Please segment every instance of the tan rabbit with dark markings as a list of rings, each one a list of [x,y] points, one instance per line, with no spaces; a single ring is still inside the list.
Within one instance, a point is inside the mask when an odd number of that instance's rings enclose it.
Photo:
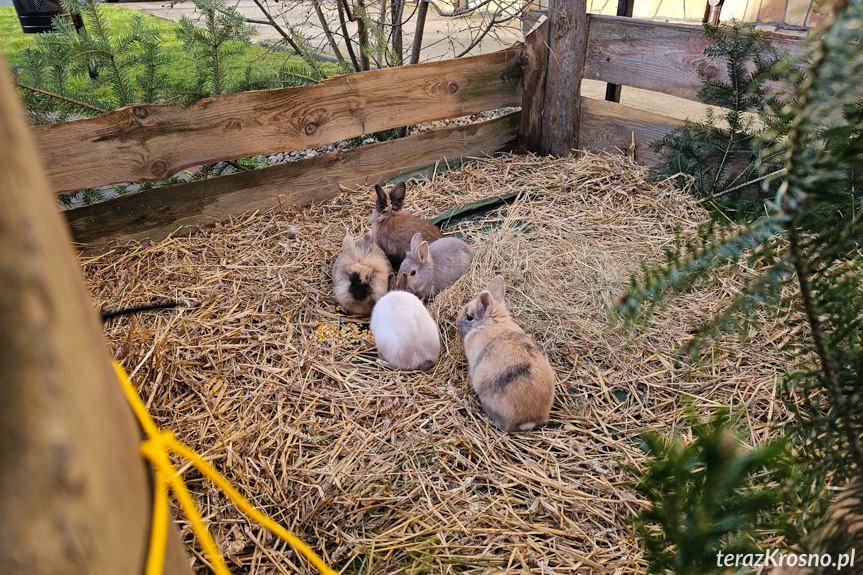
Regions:
[[[343,240],[343,248],[334,265],[332,275],[335,291],[335,297],[340,306],[354,315],[370,315],[375,302],[387,293],[388,285],[388,277],[391,272],[390,264],[383,252],[373,241],[370,235],[366,233],[358,242],[348,233]]]
[[[505,283],[502,276],[496,276],[478,296],[461,310],[457,319],[457,328],[464,338],[464,347],[468,362],[470,380],[488,417],[504,431],[525,431],[546,423],[554,400],[555,378],[548,361],[533,339],[512,320],[504,304]]]
[[[412,236],[416,233],[421,233],[424,240],[431,243],[443,237],[439,229],[430,223],[407,212],[402,209],[406,192],[405,182],[398,182],[389,193],[385,192],[380,185],[375,184],[376,198],[376,206],[371,216],[372,232],[373,239],[383,250],[389,260],[394,272],[398,272],[401,263],[410,248]]]

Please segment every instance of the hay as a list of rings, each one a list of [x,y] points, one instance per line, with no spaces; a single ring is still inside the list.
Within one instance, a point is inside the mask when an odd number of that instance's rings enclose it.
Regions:
[[[105,327],[115,355],[127,367],[155,419],[211,462],[258,507],[289,528],[345,573],[627,573],[644,570],[637,544],[622,520],[643,505],[626,486],[632,478],[624,466],[642,461],[636,437],[644,427],[668,431],[682,420],[685,398],[702,411],[723,403],[744,414],[752,442],[763,441],[788,414],[776,397],[776,378],[788,361],[777,349],[788,331],[763,319],[749,343],[726,340],[707,349],[700,369],[675,357],[695,321],[717,309],[737,288],[734,279],[676,301],[646,325],[625,331],[608,313],[641,260],[656,262],[673,239],[675,226],[689,232],[707,216],[694,201],[668,184],[646,184],[644,169],[615,158],[556,159],[509,155],[472,163],[409,186],[407,206],[425,218],[491,195],[527,190],[515,203],[445,228],[471,241],[477,256],[466,274],[429,304],[442,332],[442,360],[428,373],[395,371],[378,360],[363,320],[345,318],[335,309],[329,272],[346,230],[356,235],[368,231],[374,192],[352,189],[329,203],[305,209],[292,208],[236,218],[189,238],[175,238],[82,262],[97,307],[113,308],[172,297],[192,307],[115,319]],[[454,324],[456,312],[497,273],[505,275],[509,305],[514,317],[545,349],[560,381],[549,425],[535,432],[506,435],[490,425],[469,385],[462,346]],[[240,571],[262,573],[311,572],[302,558],[242,515],[195,472],[186,468],[185,476],[226,558]],[[185,523],[180,523],[199,570],[205,564]]]

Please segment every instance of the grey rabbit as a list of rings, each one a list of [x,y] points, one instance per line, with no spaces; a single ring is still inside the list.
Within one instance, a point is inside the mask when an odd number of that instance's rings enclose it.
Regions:
[[[426,300],[431,296],[441,291],[458,279],[472,262],[473,254],[466,243],[456,238],[442,238],[430,244],[424,240],[420,233],[415,233],[411,240],[410,250],[406,255],[399,269],[399,275],[407,274],[407,290],[413,293],[422,300]]]
[[[403,210],[403,205],[406,192],[405,182],[398,182],[389,193],[385,192],[380,185],[375,184],[376,198],[376,206],[371,216],[372,232],[373,239],[383,250],[390,262],[393,270],[397,271],[406,253],[410,248],[411,238],[416,233],[421,233],[423,238],[429,242],[433,242],[443,237],[439,229],[430,223]]]

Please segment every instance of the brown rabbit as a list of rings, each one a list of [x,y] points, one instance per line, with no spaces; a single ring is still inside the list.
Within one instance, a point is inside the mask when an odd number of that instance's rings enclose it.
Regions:
[[[351,235],[347,234],[343,240],[343,250],[335,262],[332,274],[336,299],[340,306],[356,315],[370,315],[376,301],[385,295],[388,289],[388,277],[391,272],[390,264],[383,252],[373,241],[369,234],[365,234],[357,244]]]
[[[430,243],[443,237],[439,229],[428,222],[407,212],[402,210],[406,192],[405,182],[398,182],[388,194],[377,183],[375,187],[376,195],[376,207],[371,216],[372,232],[373,239],[383,250],[389,260],[393,270],[398,271],[401,263],[410,247],[412,236],[416,233],[421,233],[424,240]]]
[[[511,318],[504,304],[505,283],[502,276],[497,275],[477,297],[462,309],[457,319],[457,328],[464,338],[464,348],[468,360],[470,381],[478,395],[484,410],[493,423],[505,431],[525,431],[547,422],[554,397],[554,375],[546,358],[535,342]]]

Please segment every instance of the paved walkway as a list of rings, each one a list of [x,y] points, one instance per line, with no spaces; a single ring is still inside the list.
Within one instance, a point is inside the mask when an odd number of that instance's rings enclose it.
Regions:
[[[441,17],[431,6],[427,14],[421,61],[431,61],[452,58],[461,53],[474,39],[485,23],[483,15],[476,14],[454,18]],[[332,54],[332,50],[323,34],[311,3],[286,0],[279,2],[261,0],[262,5],[271,7],[275,21],[286,30],[291,24],[311,38],[313,47],[324,53]],[[678,118],[701,119],[704,115],[705,107],[698,103],[651,92],[624,87],[621,103]],[[496,33],[485,37],[470,53],[478,54],[496,51],[523,39],[520,19],[514,18],[502,26],[497,27]],[[183,14],[195,19],[194,6],[191,2],[168,3],[164,2],[127,2],[120,5],[167,19],[178,21]],[[233,0],[232,4],[247,18],[260,21],[265,18],[253,0]],[[582,84],[582,95],[594,98],[605,98],[605,83],[585,79]],[[404,46],[405,60],[409,57],[413,37],[416,17],[412,17],[404,30]],[[281,37],[270,25],[256,24],[259,33],[258,40],[280,41]],[[323,0],[322,10],[336,22],[334,0]],[[349,34],[355,32],[356,24],[348,23]],[[412,3],[408,0],[405,10],[412,9]],[[347,59],[343,43],[339,43],[340,48]]]
[[[476,38],[487,23],[488,16],[478,14],[453,18],[442,17],[430,6],[423,36],[423,46],[421,62],[451,58],[461,53]],[[323,53],[334,54],[322,30],[311,2],[296,2],[289,0],[277,3],[261,0],[262,4],[270,9],[276,22],[286,31],[291,26],[295,26],[311,39],[313,47]],[[496,27],[495,33],[487,35],[470,53],[477,54],[495,51],[522,40],[521,21],[516,17],[504,25]],[[183,14],[195,19],[194,6],[190,1],[173,4],[164,2],[126,2],[119,5],[178,22]],[[249,19],[262,20],[267,19],[253,0],[234,0],[230,3],[236,6],[239,12]],[[416,16],[406,24],[403,40],[405,59],[409,58],[414,32]],[[281,35],[271,26],[264,24],[255,24],[259,34],[258,40],[281,40]],[[333,0],[323,0],[322,10],[329,22],[339,22]],[[349,34],[356,32],[356,23],[347,23]],[[347,53],[343,42],[338,42],[340,50],[347,59]],[[406,12],[415,9],[409,1],[405,8]],[[374,12],[370,15],[377,20]]]

